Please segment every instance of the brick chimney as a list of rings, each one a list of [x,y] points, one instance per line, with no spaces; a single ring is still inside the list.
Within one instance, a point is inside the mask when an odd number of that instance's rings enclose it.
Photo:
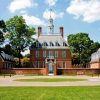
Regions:
[[[38,27],[38,38],[42,32],[42,27]]]
[[[62,26],[61,28],[60,26],[60,33],[63,38],[64,33],[62,32],[64,31]]]

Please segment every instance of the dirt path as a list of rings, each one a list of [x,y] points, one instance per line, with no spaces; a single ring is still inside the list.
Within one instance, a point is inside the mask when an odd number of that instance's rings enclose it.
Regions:
[[[5,77],[0,77],[0,86],[89,86],[100,85],[100,77],[95,76],[97,77],[83,76],[30,76],[16,75],[17,76],[13,76],[11,77],[7,76],[4,78]],[[87,79],[87,81],[83,81],[71,82],[18,82],[13,80],[20,79],[30,79],[31,78],[78,78]]]

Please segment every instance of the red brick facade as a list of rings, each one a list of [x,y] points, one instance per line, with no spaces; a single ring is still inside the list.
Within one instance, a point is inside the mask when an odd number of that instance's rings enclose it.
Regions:
[[[57,60],[55,62],[53,61],[54,62],[53,65],[54,75],[56,75],[58,67],[59,68],[64,68],[62,69],[67,68],[71,68],[72,67],[71,62],[71,53],[69,49],[63,51],[66,51],[66,57],[63,57],[62,55],[62,51],[64,50],[46,50],[46,55],[49,56],[49,51],[52,51],[53,53],[53,55],[55,55],[55,51],[58,51],[58,57],[53,59],[53,60]],[[45,68],[46,72],[46,75],[48,75],[48,61],[46,64],[46,57],[43,57],[43,49],[32,49],[34,50],[30,50],[30,59],[31,65],[33,68],[37,68],[37,66],[34,66],[34,63],[37,62],[38,62],[38,69],[39,68]],[[39,53],[39,57],[36,57],[36,51],[40,52]]]

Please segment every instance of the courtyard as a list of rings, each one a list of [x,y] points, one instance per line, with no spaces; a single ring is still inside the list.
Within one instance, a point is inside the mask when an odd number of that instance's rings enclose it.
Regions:
[[[94,77],[90,76],[81,75],[71,76],[31,76],[19,75],[15,75],[13,76],[7,76],[3,77],[5,76],[0,76],[0,86],[89,86],[100,85],[100,77],[98,76],[92,76]],[[52,80],[53,78],[53,82]]]

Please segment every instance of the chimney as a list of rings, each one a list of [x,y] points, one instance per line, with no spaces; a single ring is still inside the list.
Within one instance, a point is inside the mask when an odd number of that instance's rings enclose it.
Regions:
[[[61,28],[60,26],[60,31],[62,38],[64,33],[62,32],[64,31],[62,26]]]
[[[40,27],[38,27],[38,38],[42,32],[42,28]]]

